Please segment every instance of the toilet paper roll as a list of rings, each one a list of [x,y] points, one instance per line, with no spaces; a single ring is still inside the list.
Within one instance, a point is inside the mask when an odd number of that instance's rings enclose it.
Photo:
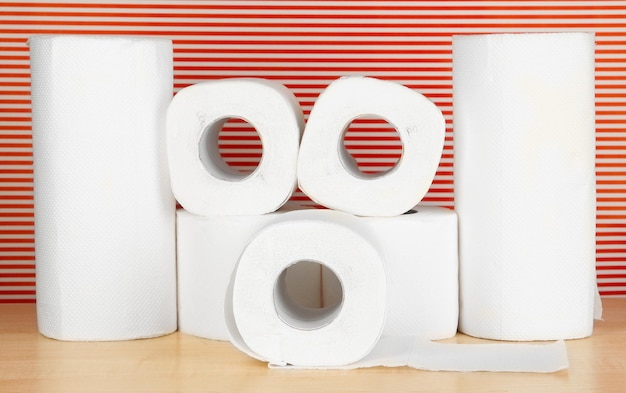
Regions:
[[[456,213],[449,209],[434,206],[418,205],[406,213],[395,217],[358,217],[358,222],[362,224],[383,258],[387,281],[387,316],[383,335],[398,337],[422,337],[432,340],[442,339],[452,337],[456,334],[458,325],[458,227]],[[333,293],[323,286],[324,296]],[[324,279],[324,283],[333,282]]]
[[[457,330],[458,314],[458,267],[456,214],[451,210],[438,207],[419,205],[407,214],[394,217],[355,217],[363,231],[367,232],[383,258],[387,277],[387,316],[383,335],[421,337],[440,339],[454,336]],[[289,211],[303,206],[289,204],[276,212],[267,215],[245,216],[221,216],[199,217],[181,209],[177,210],[179,331],[206,338],[228,340],[223,314],[225,290],[239,256],[254,234]],[[314,264],[296,264],[286,271],[289,275],[285,281],[295,302],[311,308],[321,308],[339,304],[343,295],[341,283],[330,269]]]
[[[393,217],[357,217],[358,222],[368,233],[383,258],[387,280],[387,316],[383,335],[395,337],[422,337],[432,340],[452,337],[457,333],[458,315],[458,227],[456,213],[449,209],[434,206],[418,205],[402,215]],[[329,270],[322,269],[322,296],[324,304],[336,304],[341,298],[341,285]]]
[[[405,331],[397,330],[384,334],[385,325],[399,322],[393,314],[398,312],[384,295],[392,292],[392,284],[382,260],[384,254],[377,255],[377,239],[373,238],[367,224],[353,216],[334,211],[300,211],[286,214],[277,221],[258,232],[243,251],[227,292],[225,308],[227,325],[234,345],[252,357],[269,362],[274,367],[333,369],[349,369],[378,366],[396,367],[405,366],[426,370],[479,371],[553,372],[567,367],[567,352],[563,342],[546,345],[465,345],[432,343],[420,324],[411,336],[400,336]],[[303,260],[314,260],[324,264],[340,284],[340,303],[325,309],[313,310],[296,306],[282,289],[281,272],[289,266]],[[436,228],[446,228],[454,216],[453,211],[438,217],[439,211],[425,209],[423,220]],[[417,299],[413,299],[414,306],[402,311],[410,314],[415,305],[422,303]],[[415,247],[417,256],[424,243],[420,242]],[[397,218],[378,218],[379,222]],[[397,264],[406,264],[408,260],[404,259]],[[399,271],[388,270],[397,276]],[[448,310],[434,310],[444,313]]]
[[[183,209],[177,209],[177,263],[178,285],[178,327],[180,332],[210,339],[221,340],[229,340],[224,318],[224,306],[226,290],[234,268],[242,251],[253,235],[286,212],[291,210],[294,206],[284,206],[276,212],[264,215],[214,216],[196,216]],[[311,308],[321,308],[321,270],[318,264],[298,264],[287,270],[288,291],[297,302]]]
[[[443,149],[445,129],[445,121],[441,112],[433,103],[417,92],[396,83],[365,77],[342,77],[331,83],[317,99],[308,119],[302,140],[297,168],[297,173],[300,189],[314,201],[329,208],[364,216],[393,216],[402,214],[417,204],[427,192],[434,177]],[[344,149],[343,141],[346,131],[351,121],[366,115],[375,115],[383,118],[395,127],[402,144],[402,156],[394,168],[384,174],[376,176],[363,174]]]
[[[595,192],[594,73],[594,35],[585,33],[547,33],[543,34],[502,34],[453,37],[453,75],[455,146],[455,206],[459,217],[461,293],[460,331],[474,336],[507,340],[547,340],[585,337],[592,334],[595,284]]]
[[[292,212],[258,232],[242,252],[232,279],[232,289],[228,294],[225,306],[227,323],[234,344],[256,358],[274,363],[302,366],[341,366],[351,364],[367,355],[378,341],[384,327],[386,303],[386,279],[381,257],[364,234],[354,216],[334,211],[311,210]],[[301,261],[313,261],[322,264],[336,275],[342,286],[342,300],[335,306],[316,310],[300,306],[285,294],[280,277],[286,268]]]
[[[39,330],[43,335],[62,340],[123,340],[163,335],[176,330],[175,201],[171,193],[166,163],[164,114],[172,95],[173,78],[172,45],[170,40],[103,36],[35,36],[30,38],[32,88],[37,314]]]
[[[296,167],[300,138],[304,123],[302,111],[294,95],[284,86],[276,82],[255,78],[234,78],[199,83],[180,90],[173,99],[167,111],[167,144],[172,186],[175,197],[186,210],[197,215],[242,215],[263,214],[275,211],[289,199],[296,186]],[[257,168],[250,175],[243,175],[227,165],[219,155],[218,137],[224,123],[231,118],[242,118],[253,126],[259,135],[262,143],[262,158]]]

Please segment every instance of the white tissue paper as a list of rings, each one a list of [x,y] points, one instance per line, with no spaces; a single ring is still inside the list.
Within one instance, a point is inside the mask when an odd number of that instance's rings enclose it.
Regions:
[[[361,217],[357,218],[382,256],[387,279],[387,316],[383,335],[398,337],[406,336],[413,337],[418,336],[433,340],[452,337],[456,334],[458,325],[458,227],[456,213],[449,209],[434,206],[418,205],[403,215],[392,217]],[[323,285],[323,292],[325,296],[330,292]],[[322,283],[333,283],[330,279]]]
[[[457,331],[458,313],[458,270],[456,214],[449,209],[420,205],[406,214],[394,217],[356,217],[362,230],[366,231],[383,258],[387,277],[387,316],[383,335],[398,336],[422,336],[432,340],[453,337]],[[177,210],[178,300],[178,324],[181,332],[206,338],[224,340],[228,339],[224,318],[224,298],[227,285],[240,254],[250,240],[257,232],[297,206],[289,203],[273,214],[249,216],[196,216],[182,209]],[[319,265],[298,263],[287,270],[289,292],[296,302],[311,308],[321,308],[340,303],[343,294],[340,282],[331,270]]]
[[[30,38],[32,89],[37,313],[39,331],[46,336],[63,340],[122,340],[158,336],[176,331],[175,212],[175,201],[171,192],[166,161],[165,132],[165,112],[173,93],[172,44],[170,40],[105,36],[35,36]]]
[[[291,204],[287,204],[276,212],[262,215],[210,216],[196,216],[182,209],[177,209],[177,258],[178,290],[178,327],[180,332],[208,339],[225,340],[229,339],[224,318],[224,306],[226,290],[239,256],[246,245],[257,232],[289,210]],[[317,308],[321,307],[321,267],[315,264],[298,264],[287,270],[289,290],[295,300],[308,307]]]
[[[592,333],[594,313],[595,275],[595,154],[594,97],[594,35],[590,33],[547,33],[543,34],[501,34],[470,36],[454,36],[453,41],[453,77],[455,149],[455,205],[459,220],[460,254],[460,330],[472,336],[505,340],[548,340],[586,337]]]
[[[302,366],[341,366],[353,363],[369,353],[378,340],[384,328],[386,304],[386,282],[383,262],[377,250],[363,234],[355,218],[348,214],[324,210],[305,210],[286,214],[279,220],[259,231],[243,250],[232,278],[232,290],[228,293],[225,307],[231,342],[255,358],[279,364],[292,364]],[[295,303],[285,292],[280,277],[284,270],[292,265],[304,261],[318,262],[333,272],[341,282],[343,295],[340,304],[320,309],[305,308]]]
[[[269,362],[272,367],[331,369],[348,369],[378,366],[396,367],[405,366],[427,370],[553,372],[567,367],[567,353],[563,342],[545,345],[502,344],[486,345],[439,344],[429,340],[454,336],[456,332],[457,303],[450,300],[456,293],[456,244],[442,244],[456,240],[454,212],[439,208],[418,207],[418,212],[403,217],[371,219],[380,223],[384,220],[394,221],[396,225],[374,225],[366,219],[335,211],[323,210],[298,211],[285,214],[256,234],[244,249],[234,272],[226,295],[225,318],[232,344],[252,357]],[[299,261],[315,261],[325,265],[326,274],[332,274],[339,285],[332,285],[338,293],[327,307],[316,309],[298,307],[282,290],[281,271]],[[413,243],[403,242],[412,236],[400,233],[414,228],[417,236],[428,236]],[[430,253],[437,247],[447,246],[452,249],[439,255]],[[399,236],[382,236],[387,228]],[[405,252],[392,251],[391,247],[401,247]],[[414,285],[404,275],[414,275]],[[440,263],[444,266],[431,266]]]
[[[167,109],[167,146],[173,194],[185,210],[198,215],[242,215],[263,214],[275,211],[289,199],[296,187],[296,165],[301,134],[304,126],[303,114],[297,100],[291,91],[279,83],[258,78],[229,78],[191,85],[179,91]],[[262,145],[262,158],[257,168],[250,174],[243,174],[228,166],[219,154],[218,137],[224,123],[231,118],[241,118],[253,126],[259,135]]]
[[[433,103],[419,93],[399,84],[373,78],[352,76],[341,78],[331,83],[318,97],[307,121],[301,144],[297,168],[298,182],[301,190],[314,201],[329,208],[364,216],[394,216],[402,214],[420,202],[430,187],[442,154],[445,130],[445,121],[441,112]],[[393,169],[381,175],[369,175],[362,173],[345,149],[343,142],[346,131],[352,121],[367,115],[381,116],[396,129],[402,144],[402,157]]]

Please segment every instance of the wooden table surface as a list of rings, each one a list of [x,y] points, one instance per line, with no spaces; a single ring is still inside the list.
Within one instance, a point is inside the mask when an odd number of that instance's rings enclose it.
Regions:
[[[239,352],[227,342],[212,341],[178,333],[159,338],[119,342],[62,342],[42,337],[36,330],[35,305],[0,305],[0,392],[294,392],[461,392],[626,392],[626,298],[606,298],[604,302],[604,321],[596,321],[593,337],[567,342],[570,365],[568,370],[547,374],[477,372],[473,373],[421,371],[407,368],[376,368],[342,371],[302,371],[269,369],[265,364],[252,359]],[[448,342],[473,342],[480,341],[459,334]]]

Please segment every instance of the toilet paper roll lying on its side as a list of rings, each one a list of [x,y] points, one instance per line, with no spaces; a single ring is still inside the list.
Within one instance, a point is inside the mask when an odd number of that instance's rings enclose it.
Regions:
[[[182,209],[177,209],[177,262],[178,284],[178,323],[180,332],[210,339],[225,340],[229,339],[224,319],[224,305],[226,290],[234,268],[242,251],[253,235],[286,212],[294,207],[284,206],[276,212],[262,215],[214,216],[196,216]],[[288,291],[296,301],[311,308],[319,308],[321,304],[320,290],[321,280],[321,270],[318,264],[299,264],[287,270]]]
[[[383,334],[394,336],[422,336],[432,340],[452,337],[456,333],[458,318],[458,270],[456,213],[448,209],[419,205],[409,214],[393,217],[355,217],[360,227],[367,232],[383,258],[388,279],[387,316]],[[225,290],[234,266],[245,246],[255,233],[295,207],[290,203],[273,214],[254,216],[225,216],[199,217],[181,209],[177,211],[179,331],[211,339],[228,339],[223,315]],[[329,307],[340,303],[342,296],[342,285],[331,270],[312,263],[308,264],[298,263],[287,270],[288,276],[285,281],[297,303],[313,308]]]
[[[456,213],[449,209],[434,206],[418,205],[403,215],[392,217],[356,217],[359,223],[369,234],[371,239],[383,258],[387,279],[387,316],[383,335],[397,337],[424,337],[430,340],[442,339],[452,337],[456,334],[458,321],[458,227]],[[322,269],[322,295],[324,304],[334,304],[340,300],[341,286],[328,269]]]
[[[296,187],[296,167],[300,138],[304,123],[302,111],[293,93],[279,83],[257,78],[233,78],[199,83],[180,90],[171,102],[167,111],[167,145],[173,192],[179,203],[189,212],[199,215],[242,215],[263,214],[275,211],[288,200]],[[218,142],[219,131],[229,118],[241,118],[253,126],[259,135],[262,143],[262,158],[257,168],[250,174],[245,176],[228,166],[220,156]]]
[[[358,221],[364,226],[383,258],[387,280],[387,316],[383,335],[396,337],[409,336],[415,337],[419,336],[434,340],[452,337],[456,334],[458,325],[458,227],[456,213],[449,209],[432,206],[419,205],[404,214],[396,217],[357,217]],[[324,294],[330,293],[324,288]]]
[[[578,338],[591,335],[593,326],[595,281],[595,134],[594,111],[594,35],[585,33],[464,35],[453,38],[453,69],[455,144],[455,206],[459,217],[461,294],[460,331],[478,337],[509,340],[543,340]]]
[[[567,355],[563,343],[542,346],[522,345],[517,346],[436,344],[420,334],[411,337],[387,335],[381,336],[393,307],[387,304],[385,292],[389,292],[384,265],[367,227],[353,216],[341,212],[312,210],[289,213],[257,233],[243,251],[227,292],[225,308],[227,325],[234,345],[249,355],[274,365],[298,368],[341,368],[346,369],[377,366],[406,366],[430,370],[471,371],[478,370],[551,372],[567,367]],[[317,261],[334,273],[341,284],[340,303],[319,311],[299,307],[282,291],[280,278],[284,269],[301,261]]]
[[[32,89],[37,311],[39,331],[46,336],[63,340],[122,340],[158,336],[176,331],[175,210],[175,201],[171,192],[166,161],[164,114],[173,92],[172,44],[170,40],[125,37],[72,35],[68,36],[35,36],[30,38]]]
[[[269,362],[302,366],[345,366],[363,358],[374,347],[384,328],[386,303],[386,280],[382,259],[375,248],[362,232],[357,220],[351,215],[325,210],[304,210],[286,214],[279,220],[259,231],[243,250],[234,273],[225,304],[226,320],[232,343],[250,355]],[[285,292],[280,277],[289,266],[303,261],[318,262],[333,272],[342,284],[342,299],[338,305],[321,309],[310,309],[296,304]]]
[[[297,168],[297,173],[300,189],[314,201],[329,208],[364,216],[393,216],[402,214],[417,204],[427,192],[434,177],[442,154],[445,130],[445,121],[441,112],[433,103],[420,94],[404,86],[391,82],[365,77],[343,77],[331,83],[317,99],[307,122],[301,145]],[[346,130],[354,119],[367,115],[374,115],[382,117],[395,127],[402,144],[402,157],[393,169],[383,175],[373,176],[364,174],[357,168],[356,163],[345,150],[343,143]]]

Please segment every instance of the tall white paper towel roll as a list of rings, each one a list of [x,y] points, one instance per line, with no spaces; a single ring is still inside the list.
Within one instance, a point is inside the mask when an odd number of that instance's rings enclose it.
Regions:
[[[227,320],[233,343],[254,357],[274,363],[302,366],[341,366],[350,364],[366,356],[378,341],[384,327],[386,303],[386,281],[382,259],[353,216],[340,212],[324,210],[304,210],[286,214],[279,220],[259,231],[243,250],[232,280],[232,289],[225,305]],[[279,279],[283,271],[292,265],[304,261],[313,261],[323,264],[337,276],[342,286],[342,301],[333,307],[315,310],[296,305],[282,290]]]
[[[279,83],[258,78],[229,78],[192,85],[179,91],[170,104],[167,114],[167,145],[173,192],[179,203],[189,212],[199,215],[240,215],[263,214],[275,211],[289,199],[296,186],[296,165],[301,134],[304,124],[302,111],[293,93]],[[220,157],[218,146],[218,136],[223,124],[230,118],[242,118],[255,128],[262,142],[262,158],[257,168],[250,174],[245,176],[230,168]]]
[[[224,306],[226,290],[234,268],[244,247],[256,233],[286,212],[291,210],[292,206],[284,206],[276,212],[262,215],[213,216],[196,216],[183,209],[177,209],[177,257],[178,303],[178,327],[180,332],[210,339],[225,340],[229,339],[224,318]],[[319,265],[309,264],[299,264],[288,270],[288,283],[291,287],[290,291],[296,301],[312,308],[321,308],[321,270]]]
[[[43,335],[62,340],[123,340],[163,335],[176,330],[175,202],[171,192],[166,163],[164,114],[172,95],[173,78],[172,45],[169,40],[102,36],[35,36],[30,39],[32,89],[37,313],[39,330]]]
[[[433,179],[442,154],[445,130],[445,121],[441,112],[432,102],[417,92],[396,83],[365,77],[343,77],[331,83],[317,99],[308,119],[300,148],[297,172],[300,189],[316,202],[329,208],[365,216],[395,216],[403,213],[417,204],[427,192]],[[383,175],[375,176],[363,174],[347,153],[343,144],[345,133],[350,123],[357,118],[367,115],[376,115],[385,119],[396,128],[402,144],[402,155],[395,167]]]
[[[595,283],[595,227],[594,35],[585,33],[548,33],[544,34],[502,34],[453,37],[453,72],[455,155],[455,205],[459,218],[461,291],[460,330],[473,336],[509,340],[542,340],[586,337],[592,333]]]

